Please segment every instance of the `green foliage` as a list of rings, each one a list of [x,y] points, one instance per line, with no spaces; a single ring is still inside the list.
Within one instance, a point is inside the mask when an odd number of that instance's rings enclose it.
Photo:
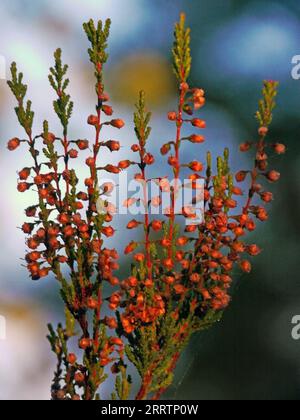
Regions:
[[[17,69],[17,65],[14,61],[11,66],[11,80],[7,82],[10,88],[18,103],[18,105],[15,109],[16,114],[18,118],[19,123],[24,129],[28,136],[31,136],[32,127],[34,118],[34,113],[31,108],[32,103],[29,99],[24,105],[24,101],[27,93],[28,86],[23,83],[23,73],[19,73]]]
[[[55,63],[54,67],[50,67],[49,81],[52,87],[58,96],[58,99],[53,102],[54,109],[63,127],[64,131],[64,136],[68,135],[67,134],[69,121],[72,115],[74,104],[71,100],[69,95],[65,92],[69,84],[69,79],[65,78],[68,70],[68,65],[63,65],[62,60],[62,53],[61,49],[57,49],[54,54]]]
[[[117,399],[117,397],[121,400],[128,400],[130,396],[132,381],[131,377],[126,373],[126,367],[123,362],[120,362],[118,366],[120,373],[116,378],[115,386],[116,394],[113,394],[113,399]]]
[[[205,318],[199,318],[195,317],[193,320],[192,325],[194,332],[199,332],[207,330],[211,328],[215,323],[220,322],[223,316],[223,311],[217,312],[211,310],[209,311],[208,311],[204,317]]]
[[[151,113],[146,111],[145,96],[145,92],[141,90],[138,103],[137,102],[136,107],[137,111],[134,114],[135,133],[139,141],[144,145],[148,139],[151,133],[151,127],[149,127],[149,125],[151,118]]]
[[[279,83],[272,81],[264,81],[264,85],[262,93],[263,97],[259,102],[259,109],[256,114],[256,117],[261,127],[269,127],[272,122],[273,118],[273,111],[277,105],[275,100],[278,93],[278,89]]]
[[[173,49],[173,56],[174,62],[173,64],[175,73],[177,78],[180,83],[186,82],[190,74],[192,61],[191,54],[190,44],[191,40],[191,33],[190,28],[186,28],[185,23],[186,18],[184,14],[181,14],[180,21],[176,24],[175,29],[175,39]]]
[[[93,64],[95,68],[95,76],[97,81],[96,86],[96,92],[99,97],[102,89],[103,69],[103,65],[107,62],[108,58],[107,48],[108,46],[108,39],[110,34],[111,20],[108,18],[103,26],[103,21],[99,20],[97,25],[97,27],[92,19],[87,22],[83,24],[84,30],[92,46],[88,49],[90,60]]]
[[[107,19],[103,27],[103,22],[98,20],[97,29],[94,22],[92,19],[88,22],[83,24],[84,31],[87,35],[92,47],[88,50],[91,62],[96,66],[99,63],[103,64],[107,62],[108,56],[106,50],[108,45],[107,43],[110,32],[111,20]]]

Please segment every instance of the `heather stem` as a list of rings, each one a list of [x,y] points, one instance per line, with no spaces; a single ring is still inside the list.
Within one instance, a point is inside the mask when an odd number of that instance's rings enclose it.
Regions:
[[[170,227],[169,240],[173,245],[175,222],[175,216],[176,200],[178,193],[178,184],[180,173],[180,151],[181,131],[183,123],[183,111],[185,96],[185,90],[181,85],[180,90],[180,96],[178,110],[177,125],[177,129],[175,145],[175,150],[176,166],[174,169],[175,180],[174,181],[174,186],[171,192],[171,206],[170,223]],[[172,259],[173,257],[173,246],[171,246],[169,250],[169,258]]]

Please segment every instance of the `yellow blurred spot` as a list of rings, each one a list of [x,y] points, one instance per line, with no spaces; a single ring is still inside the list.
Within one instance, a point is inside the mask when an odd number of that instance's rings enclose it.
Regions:
[[[113,68],[111,72],[107,77],[107,86],[110,93],[115,100],[131,105],[136,102],[139,93],[142,89],[146,92],[147,102],[151,107],[158,107],[167,103],[174,93],[175,85],[175,79],[173,75],[171,63],[167,61],[163,56],[153,53],[142,53],[129,56],[124,59]]]

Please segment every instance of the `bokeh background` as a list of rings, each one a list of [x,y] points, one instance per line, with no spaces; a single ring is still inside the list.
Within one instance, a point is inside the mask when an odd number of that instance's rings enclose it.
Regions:
[[[52,52],[59,46],[63,48],[64,58],[70,65],[71,91],[76,106],[71,128],[74,139],[91,134],[85,123],[94,106],[92,75],[86,52],[87,43],[81,28],[82,22],[90,18],[112,18],[113,24],[109,50],[110,54],[106,81],[117,115],[130,122],[134,103],[139,89],[146,90],[153,113],[152,151],[156,151],[165,140],[172,138],[173,130],[165,118],[166,112],[175,108],[176,94],[170,59],[173,25],[181,11],[185,11],[193,32],[193,84],[203,86],[207,92],[208,103],[203,114],[208,124],[206,144],[203,151],[209,149],[216,155],[226,145],[231,148],[234,169],[251,164],[237,153],[239,143],[255,136],[256,124],[254,118],[263,78],[280,80],[280,93],[272,133],[274,140],[286,142],[288,149],[288,156],[273,163],[283,174],[268,224],[261,225],[253,240],[258,242],[265,252],[255,260],[253,273],[249,276],[237,274],[237,281],[233,290],[233,301],[222,322],[206,333],[194,337],[178,368],[174,385],[166,394],[169,399],[277,399],[298,400],[300,396],[300,342],[291,339],[291,318],[300,313],[299,243],[300,215],[300,154],[300,82],[291,79],[292,57],[300,53],[300,0],[188,0],[2,0],[0,4],[0,55],[5,57],[7,65],[13,60],[17,61],[30,85],[29,92],[36,114],[36,129],[40,132],[42,119],[48,118],[53,131],[59,127],[52,111],[52,94],[47,81],[48,68],[52,63]],[[0,217],[0,314],[7,319],[7,339],[0,342],[0,399],[49,399],[49,388],[54,362],[45,339],[47,321],[59,321],[62,314],[55,281],[51,278],[35,283],[30,281],[22,264],[25,246],[22,232],[16,228],[23,223],[23,209],[31,202],[30,197],[16,193],[16,171],[26,165],[22,150],[8,155],[5,141],[16,135],[21,135],[13,110],[14,103],[4,80],[0,80],[0,188],[1,194]],[[122,156],[127,157],[129,145],[133,140],[132,124],[128,124],[122,135]],[[185,149],[186,158],[191,157],[191,150]],[[125,220],[119,220],[120,229]]]

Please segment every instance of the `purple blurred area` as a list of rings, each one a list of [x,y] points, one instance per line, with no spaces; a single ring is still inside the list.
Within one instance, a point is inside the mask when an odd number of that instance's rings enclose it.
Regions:
[[[300,309],[300,285],[297,260],[299,253],[299,160],[300,83],[291,78],[292,57],[300,53],[300,6],[298,0],[275,1],[227,0],[90,0],[33,1],[29,0],[2,0],[0,4],[0,55],[5,59],[7,76],[11,61],[16,61],[29,85],[28,95],[32,100],[36,116],[35,130],[40,133],[43,120],[48,118],[51,131],[60,133],[60,128],[52,108],[53,95],[47,79],[48,71],[53,61],[53,51],[58,47],[63,48],[63,58],[70,66],[70,90],[75,106],[70,135],[73,139],[89,137],[91,130],[86,124],[87,116],[94,111],[93,74],[86,51],[87,43],[81,24],[90,18],[99,19],[111,18],[113,23],[109,49],[110,55],[105,81],[117,116],[126,120],[127,124],[121,135],[122,149],[116,160],[126,159],[130,153],[130,146],[134,140],[132,113],[139,90],[145,89],[153,115],[152,152],[156,153],[162,144],[174,136],[173,128],[166,119],[166,114],[176,106],[176,91],[171,65],[171,52],[173,25],[181,11],[185,11],[193,34],[192,50],[194,59],[192,82],[206,89],[208,102],[202,114],[207,123],[207,142],[198,160],[203,159],[208,148],[215,156],[227,145],[232,151],[233,170],[248,166],[247,158],[238,154],[238,143],[250,139],[255,135],[255,113],[263,79],[278,79],[281,83],[279,104],[274,123],[275,141],[287,141],[290,155],[280,164],[284,177],[269,225],[261,228],[254,239],[263,247],[265,252],[254,264],[255,272],[250,278],[241,278],[234,292],[234,302],[223,322],[201,338],[194,338],[179,367],[174,387],[169,391],[168,398],[206,399],[300,399],[300,344],[290,339],[290,320]],[[49,388],[54,362],[45,339],[47,321],[58,322],[63,315],[57,286],[52,278],[36,283],[30,281],[23,263],[25,244],[22,231],[16,228],[25,221],[23,211],[32,201],[31,193],[20,195],[16,190],[16,172],[29,162],[21,149],[10,155],[6,149],[6,140],[22,134],[13,111],[14,102],[4,79],[0,81],[0,169],[1,173],[0,240],[0,315],[6,319],[6,340],[0,340],[0,399],[49,399]],[[128,240],[126,232],[110,243],[121,251]],[[188,147],[183,150],[186,160],[195,159],[193,152]],[[125,218],[117,217],[118,230],[124,229]],[[103,162],[112,161],[108,152],[102,156]],[[85,170],[83,166],[78,168],[84,177]]]

